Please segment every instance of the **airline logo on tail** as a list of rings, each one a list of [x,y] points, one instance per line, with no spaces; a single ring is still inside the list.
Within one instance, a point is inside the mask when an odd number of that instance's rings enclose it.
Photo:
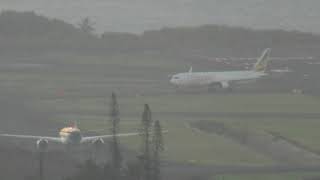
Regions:
[[[271,50],[272,49],[269,48],[265,49],[261,56],[258,60],[256,64],[254,66],[253,70],[257,72],[265,72],[265,70],[266,70],[269,57],[269,55],[271,51]]]

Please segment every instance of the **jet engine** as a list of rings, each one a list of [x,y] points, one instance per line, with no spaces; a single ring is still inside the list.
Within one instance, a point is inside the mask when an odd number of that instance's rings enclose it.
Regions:
[[[224,89],[231,90],[231,86],[230,86],[229,82],[225,81],[221,82],[219,82],[213,83],[209,85],[209,92],[215,92],[215,91]]]
[[[222,83],[221,81],[221,87],[224,89],[230,88],[230,86],[228,82],[223,81]]]
[[[38,141],[37,139],[36,145],[37,149],[41,152],[43,152],[47,151],[48,147],[48,140],[44,139],[39,139]]]

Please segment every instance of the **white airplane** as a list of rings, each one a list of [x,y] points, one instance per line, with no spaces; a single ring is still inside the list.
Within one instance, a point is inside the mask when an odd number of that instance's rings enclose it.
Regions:
[[[251,70],[235,71],[211,72],[193,72],[191,66],[189,72],[183,73],[179,73],[172,76],[169,82],[179,88],[188,87],[198,87],[205,86],[209,87],[209,90],[215,90],[219,88],[222,89],[227,89],[232,90],[231,84],[241,82],[245,82],[258,79],[268,74],[265,72],[267,65],[268,59],[271,49],[265,49],[261,56],[257,61]]]
[[[60,130],[59,135],[61,137],[36,136],[28,135],[4,134],[0,134],[0,137],[9,137],[14,138],[27,139],[36,140],[36,146],[39,151],[46,151],[48,147],[48,143],[50,142],[59,143],[69,146],[74,146],[87,143],[90,143],[96,146],[98,146],[104,144],[104,139],[110,138],[114,136],[112,135],[103,135],[95,136],[83,137],[80,130],[75,123],[74,125],[73,125],[69,127],[65,127]],[[139,133],[125,133],[121,134],[117,134],[116,136],[135,136],[141,134]]]

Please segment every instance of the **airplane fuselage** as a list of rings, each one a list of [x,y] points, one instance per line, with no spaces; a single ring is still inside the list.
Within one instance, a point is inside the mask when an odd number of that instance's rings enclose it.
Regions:
[[[81,133],[79,129],[75,127],[68,127],[61,129],[59,133],[60,139],[61,137],[61,142],[64,144],[69,144],[76,145],[81,143],[82,137]]]
[[[180,73],[173,75],[170,81],[170,83],[177,86],[188,87],[203,86],[207,86],[214,83],[221,83],[221,84],[225,83],[229,84],[231,82],[243,81],[254,80],[266,75],[264,72],[248,71],[229,71],[227,72],[194,72]]]
[[[179,73],[172,76],[170,83],[178,87],[190,87],[209,86],[209,90],[214,90],[217,88],[221,88],[232,89],[230,86],[231,83],[246,82],[258,79],[266,75],[265,71],[267,67],[268,57],[270,53],[271,48],[265,49],[260,57],[254,65],[251,70],[235,71],[211,72],[193,72],[191,66],[189,72],[183,73]]]

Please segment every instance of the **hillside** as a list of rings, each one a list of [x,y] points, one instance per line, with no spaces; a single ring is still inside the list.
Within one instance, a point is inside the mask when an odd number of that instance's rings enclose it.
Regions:
[[[5,54],[13,55],[21,54],[25,55],[46,53],[51,52],[66,52],[97,53],[105,55],[116,53],[131,53],[159,52],[164,54],[185,55],[197,54],[211,56],[247,56],[254,54],[269,46],[274,49],[273,54],[279,56],[313,56],[317,56],[320,49],[320,36],[302,32],[278,30],[255,30],[236,27],[232,27],[216,25],[208,25],[196,27],[188,27],[164,28],[159,30],[147,31],[140,35],[127,33],[106,32],[100,36],[83,31],[78,27],[60,20],[52,19],[38,15],[33,12],[25,12],[3,11],[0,15],[0,53]]]
[[[250,27],[257,29],[276,29],[297,30],[309,32],[320,33],[320,27],[318,22],[320,18],[320,14],[319,10],[320,2],[316,0],[303,1],[299,0],[240,0],[242,1],[232,0],[227,1],[219,0],[165,0],[161,1],[139,0],[135,0],[133,4],[131,0],[122,0],[118,1],[114,0],[105,1],[99,0],[90,1],[84,0],[57,0],[53,1],[49,0],[28,0],[28,4],[18,0],[1,0],[0,5],[1,9],[13,9],[21,11],[35,11],[49,17],[53,17],[66,20],[67,22],[76,23],[82,18],[88,16],[94,18],[98,32],[108,31],[121,32],[136,32],[141,33],[146,30],[158,29],[164,26],[195,26],[203,24],[224,24],[233,26]]]

